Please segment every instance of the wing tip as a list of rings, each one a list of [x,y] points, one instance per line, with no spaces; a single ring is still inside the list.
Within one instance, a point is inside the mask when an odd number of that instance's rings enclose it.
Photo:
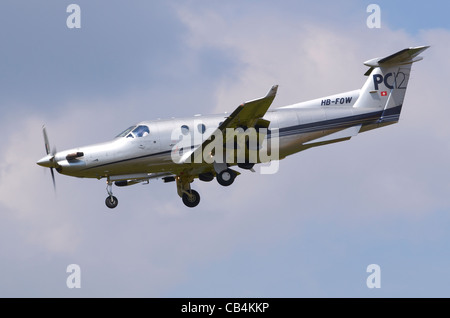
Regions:
[[[274,97],[276,94],[278,89],[278,85],[273,85],[266,96],[267,97]]]

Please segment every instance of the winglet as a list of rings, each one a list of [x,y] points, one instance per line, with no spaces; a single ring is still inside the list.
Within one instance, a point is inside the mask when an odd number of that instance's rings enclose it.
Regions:
[[[277,93],[278,87],[278,85],[273,85],[266,95],[263,97],[262,97],[244,102],[242,105],[246,105],[257,101],[259,102],[265,100],[271,99],[272,102]]]
[[[277,92],[278,86],[279,85],[276,85],[272,86],[272,87],[267,94],[266,97],[275,97]]]

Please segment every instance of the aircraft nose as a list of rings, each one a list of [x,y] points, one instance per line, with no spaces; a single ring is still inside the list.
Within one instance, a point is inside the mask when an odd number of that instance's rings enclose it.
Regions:
[[[36,162],[38,165],[49,168],[53,167],[53,161],[52,163],[53,156],[49,155],[47,155]]]

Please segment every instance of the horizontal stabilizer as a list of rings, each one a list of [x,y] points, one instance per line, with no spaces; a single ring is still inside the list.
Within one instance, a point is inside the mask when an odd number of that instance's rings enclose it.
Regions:
[[[417,56],[431,46],[419,46],[421,47],[408,48],[404,49],[386,57],[382,58],[376,58],[367,61],[363,64],[371,68],[380,67],[385,67],[395,65],[400,65],[409,64],[423,59]]]
[[[359,125],[353,126],[339,131],[323,137],[309,141],[303,144],[305,145],[317,143],[328,142],[334,140],[338,140],[348,138],[350,138],[357,135],[359,132],[361,128],[361,124]]]

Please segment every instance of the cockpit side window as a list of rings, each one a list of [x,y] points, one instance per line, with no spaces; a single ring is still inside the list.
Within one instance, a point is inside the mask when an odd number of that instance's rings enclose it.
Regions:
[[[143,137],[147,136],[150,132],[148,126],[144,125],[140,125],[136,127],[132,132],[133,133],[135,137]]]

